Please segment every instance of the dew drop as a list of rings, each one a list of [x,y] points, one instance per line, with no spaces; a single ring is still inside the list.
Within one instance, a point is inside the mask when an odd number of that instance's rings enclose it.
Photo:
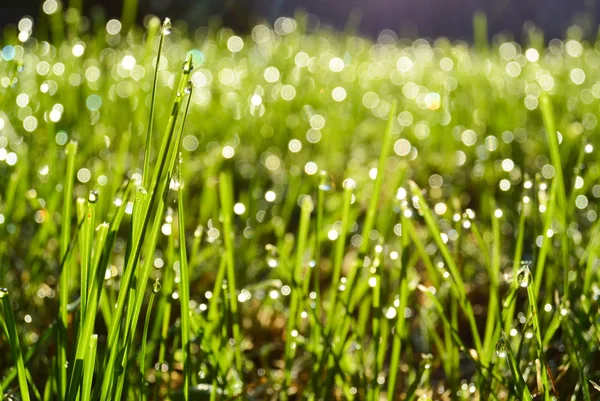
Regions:
[[[190,94],[192,91],[193,86],[191,81],[188,81],[188,82],[185,89],[184,90],[185,94]]]
[[[8,295],[9,293],[8,289],[6,288],[0,288],[0,298],[4,298],[3,297]]]
[[[344,189],[348,190],[352,190],[356,188],[356,184],[354,180],[350,178],[349,178],[345,180],[344,179],[343,185]]]
[[[139,186],[136,192],[136,196],[135,198],[136,202],[145,202],[147,198],[148,195],[146,190],[143,187]]]
[[[162,25],[162,31],[163,35],[170,35],[172,31],[172,24],[170,18],[166,17]]]
[[[517,282],[520,286],[521,287],[525,288],[529,286],[531,279],[531,273],[528,267],[522,267],[519,271],[517,275]]]
[[[335,187],[331,178],[327,172],[323,170],[320,173],[320,179],[318,188],[320,191],[327,192],[332,191]]]
[[[182,66],[182,70],[184,74],[188,74],[193,70],[193,66],[191,54],[184,62]],[[192,82],[188,82],[188,86],[190,83]]]
[[[431,354],[422,354],[423,360],[422,359],[421,365],[424,369],[429,370],[431,369],[433,361],[433,355]]]
[[[272,244],[268,244],[264,247],[268,253],[266,259],[267,265],[271,268],[275,268],[279,266],[279,256],[277,248],[273,245]]]
[[[94,204],[98,202],[99,196],[98,191],[94,190],[89,191],[88,202]]]
[[[497,356],[501,358],[505,358],[508,352],[507,344],[506,343],[504,339],[500,339],[497,343],[495,349]]]
[[[158,293],[161,289],[161,284],[159,280],[157,278],[153,286],[153,291],[154,293]]]

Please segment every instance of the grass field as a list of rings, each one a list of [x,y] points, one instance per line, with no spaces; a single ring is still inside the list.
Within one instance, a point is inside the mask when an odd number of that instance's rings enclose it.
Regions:
[[[334,400],[591,400],[598,399],[600,326],[598,317],[600,237],[597,202],[600,195],[598,117],[600,102],[600,44],[585,41],[581,27],[571,27],[563,40],[548,38],[529,25],[524,44],[499,35],[488,43],[484,16],[475,17],[475,45],[444,39],[410,41],[385,30],[375,41],[359,37],[351,28],[338,33],[303,15],[256,26],[248,36],[216,25],[192,31],[184,23],[147,17],[144,26],[129,28],[135,11],[127,1],[123,21],[80,17],[76,7],[65,11],[55,0],[45,0],[40,16],[3,29],[0,61],[0,399],[42,400]]]

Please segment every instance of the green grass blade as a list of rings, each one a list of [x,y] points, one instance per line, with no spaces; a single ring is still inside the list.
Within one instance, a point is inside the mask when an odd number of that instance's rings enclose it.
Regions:
[[[9,340],[11,353],[17,368],[17,370],[20,394],[23,401],[30,401],[29,388],[27,382],[27,374],[23,359],[21,346],[18,336],[15,319],[12,308],[9,290],[5,288],[0,288],[0,300],[3,308],[4,318]]]
[[[295,264],[292,276],[292,289],[286,333],[286,339],[284,359],[284,380],[283,393],[279,394],[282,399],[287,399],[287,392],[290,388],[292,377],[292,363],[298,344],[297,340],[299,329],[297,321],[300,313],[298,309],[302,298],[305,295],[303,289],[299,284],[303,280],[310,282],[310,270],[305,269],[305,260],[310,218],[314,206],[312,200],[308,195],[303,198],[301,209],[300,224],[298,235]]]
[[[150,177],[150,158],[152,139],[154,117],[154,113],[156,98],[156,92],[158,77],[159,63],[162,53],[165,33],[164,24],[170,24],[170,20],[166,18],[159,31],[159,40],[158,51],[156,57],[156,63],[154,67],[153,81],[152,88],[147,127],[146,141],[145,145],[144,166],[142,180],[143,178],[142,184],[144,188],[148,188]],[[131,0],[127,0],[123,6],[128,9],[127,5],[132,2]],[[132,1],[137,3],[137,0]],[[151,35],[152,31],[148,33]]]
[[[183,392],[185,401],[189,400],[189,388],[191,385],[191,371],[190,360],[191,356],[190,345],[190,293],[190,278],[187,260],[186,243],[184,210],[183,195],[183,186],[180,186],[178,192],[178,212],[179,234],[180,262],[180,293],[181,315],[181,329],[183,369],[184,380],[183,385]]]
[[[236,288],[236,277],[233,238],[232,223],[233,201],[233,189],[230,176],[225,173],[221,173],[219,183],[219,190],[221,202],[223,219],[223,229],[225,245],[225,256],[227,260],[227,275],[231,315],[233,327],[233,338],[235,342],[235,365],[237,370],[241,375],[242,371],[241,338],[240,332]]]
[[[68,316],[67,306],[69,302],[70,278],[70,264],[67,257],[67,253],[71,239],[71,215],[73,191],[73,184],[75,172],[75,161],[77,150],[77,142],[70,142],[67,146],[66,150],[67,158],[67,164],[64,182],[65,182],[63,207],[61,216],[62,220],[61,227],[61,264],[64,265],[60,275],[59,296],[59,324],[60,328],[57,332],[58,359],[57,364],[61,367],[58,380],[60,389],[59,398],[64,399],[66,395],[67,379],[67,370],[65,367],[67,363],[67,338]]]
[[[154,303],[155,294],[160,291],[160,283],[157,278],[153,287],[153,291],[150,297],[146,311],[146,315],[141,343],[140,356],[140,375],[142,383],[141,382],[140,397],[140,401],[143,401],[147,399],[146,365],[145,361],[148,332],[153,303]]]
[[[92,386],[96,356],[97,348],[98,334],[94,334],[90,336],[88,343],[88,352],[85,359],[84,366],[84,374],[82,387],[81,392],[81,401],[90,401],[92,394]]]

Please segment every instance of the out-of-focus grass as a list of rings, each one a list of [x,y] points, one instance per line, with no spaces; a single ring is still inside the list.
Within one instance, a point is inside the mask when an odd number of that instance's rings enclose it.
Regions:
[[[386,30],[375,41],[317,26],[313,17],[279,18],[273,27],[260,23],[246,36],[215,26],[191,31],[185,23],[146,17],[144,27],[131,27],[136,2],[125,2],[123,22],[79,15],[79,2],[66,11],[54,0],[46,0],[41,15],[4,28],[0,59],[0,281],[2,304],[0,340],[0,398],[89,399],[406,399],[593,399],[600,374],[598,363],[598,200],[600,168],[597,162],[600,46],[585,40],[582,28],[571,26],[564,40],[552,39],[545,48],[540,30],[530,27],[523,45],[499,35],[488,44],[485,16],[475,16],[476,47],[444,39],[407,41]]]

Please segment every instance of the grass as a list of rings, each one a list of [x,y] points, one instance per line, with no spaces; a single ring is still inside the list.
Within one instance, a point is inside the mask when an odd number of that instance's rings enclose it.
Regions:
[[[530,26],[521,45],[505,34],[488,41],[486,16],[474,16],[474,45],[442,38],[407,40],[385,30],[375,41],[358,36],[351,22],[344,33],[313,25],[303,14],[262,25],[243,36],[216,24],[193,31],[184,23],[147,17],[143,27],[133,25],[138,2],[125,1],[122,21],[80,16],[81,2],[67,10],[49,0],[36,20],[25,16],[18,26],[4,26],[0,60],[0,349],[0,399],[89,400],[136,399],[444,400],[597,399],[600,378],[598,300],[600,166],[597,162],[600,46],[578,25],[545,46],[540,30]]]

